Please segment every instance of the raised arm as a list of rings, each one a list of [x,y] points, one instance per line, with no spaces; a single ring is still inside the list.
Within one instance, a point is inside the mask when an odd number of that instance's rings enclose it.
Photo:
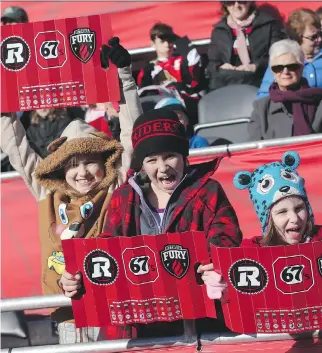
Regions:
[[[131,68],[128,66],[123,68],[119,68],[118,70],[121,83],[121,93],[120,110],[119,115],[121,132],[120,135],[120,140],[123,146],[124,150],[122,157],[122,169],[126,173],[130,166],[133,151],[131,139],[133,125],[138,116],[143,113],[141,105],[137,91],[137,87],[134,78],[132,77],[132,73]]]
[[[24,128],[15,113],[9,114],[1,116],[1,150],[8,155],[11,164],[14,168],[20,174],[29,190],[33,194],[37,201],[45,194],[46,190],[38,184],[34,175],[34,171],[36,167],[41,160],[41,158],[29,145]]]
[[[142,115],[142,108],[138,96],[136,83],[132,76],[131,66],[131,56],[127,50],[119,44],[119,38],[114,37],[108,42],[108,46],[103,44],[101,52],[101,63],[103,68],[107,65],[109,60],[118,67],[118,72],[120,80],[121,95],[119,116],[121,132],[120,135],[120,139],[124,149],[122,157],[122,170],[123,174],[126,173],[130,166],[133,149],[132,149],[131,136],[134,122],[141,113]]]

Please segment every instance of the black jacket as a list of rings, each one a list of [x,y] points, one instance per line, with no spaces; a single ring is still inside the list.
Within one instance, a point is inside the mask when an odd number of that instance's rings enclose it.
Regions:
[[[266,13],[258,11],[256,16],[252,24],[252,30],[248,37],[249,41],[251,63],[256,64],[257,68],[255,74],[260,81],[264,74],[268,64],[269,52],[270,47],[273,43],[282,39],[285,37],[280,27],[275,19]],[[226,17],[214,26],[208,52],[209,59],[208,72],[212,79],[218,71],[218,68],[225,63],[232,63],[234,38],[232,30],[227,23]],[[232,70],[224,70],[228,72]]]
[[[62,133],[66,126],[70,123],[71,119],[66,116],[60,118],[52,121],[47,119],[41,119],[39,125],[30,125],[27,131],[27,137],[29,142],[31,146],[37,154],[44,158],[48,155],[47,147],[51,142],[60,137]]]

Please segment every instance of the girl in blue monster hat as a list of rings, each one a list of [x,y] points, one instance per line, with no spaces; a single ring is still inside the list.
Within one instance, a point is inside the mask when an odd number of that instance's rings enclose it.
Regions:
[[[322,241],[322,226],[315,225],[313,212],[308,199],[304,185],[305,181],[298,173],[296,169],[300,163],[300,158],[297,152],[289,151],[283,155],[282,162],[274,162],[260,166],[251,173],[247,171],[242,171],[237,173],[234,178],[234,186],[239,190],[247,189],[262,227],[262,236],[257,236],[250,239],[244,239],[240,246],[243,247],[257,247],[283,245],[290,245],[318,241]],[[215,272],[210,271],[203,274],[207,289],[208,296],[212,299],[220,299],[226,288],[226,284],[221,275]]]

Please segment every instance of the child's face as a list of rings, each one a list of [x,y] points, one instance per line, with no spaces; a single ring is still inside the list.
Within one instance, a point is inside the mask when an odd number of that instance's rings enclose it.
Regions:
[[[143,168],[147,174],[150,180],[154,187],[166,193],[171,194],[182,180],[184,171],[184,160],[183,156],[177,153],[171,152],[166,153],[157,154],[146,157],[143,162]]]
[[[105,175],[104,166],[103,160],[101,156],[97,154],[93,154],[91,155],[86,155],[78,157],[73,157],[69,162],[64,168],[66,182],[75,190],[84,195],[90,191],[100,183],[103,179]]]
[[[285,242],[291,245],[299,243],[303,237],[305,231],[307,226],[308,218],[308,212],[304,200],[299,197],[294,196],[283,199],[274,205],[271,210],[271,214],[274,225],[279,234]]]
[[[156,37],[154,41],[151,43],[153,48],[155,49],[157,54],[158,58],[168,58],[172,56],[173,50],[173,43],[166,40],[163,40],[158,37]]]

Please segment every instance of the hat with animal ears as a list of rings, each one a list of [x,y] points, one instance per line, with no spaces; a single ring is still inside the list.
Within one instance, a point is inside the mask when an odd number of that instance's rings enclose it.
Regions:
[[[233,183],[238,190],[248,189],[250,198],[254,205],[254,207],[261,224],[263,235],[265,235],[271,207],[277,202],[285,197],[294,196],[298,196],[304,199],[311,219],[314,225],[314,218],[304,185],[306,181],[300,176],[296,170],[300,163],[300,158],[298,153],[293,151],[287,151],[282,158],[282,162],[274,162],[260,166],[252,172],[246,171],[238,172],[234,177]]]

